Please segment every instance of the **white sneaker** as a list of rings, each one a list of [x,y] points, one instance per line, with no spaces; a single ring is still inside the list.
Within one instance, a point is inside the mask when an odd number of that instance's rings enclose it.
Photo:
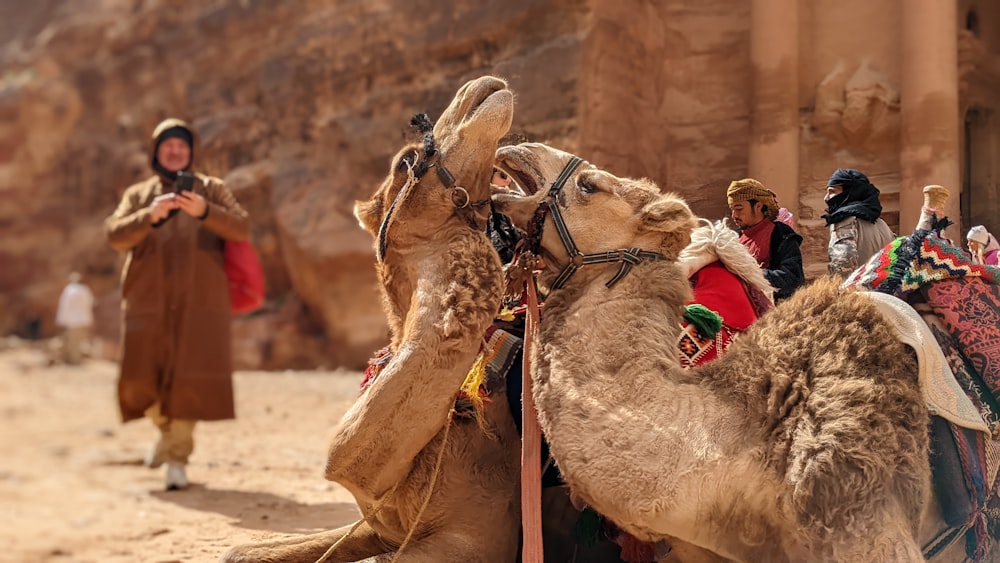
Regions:
[[[157,439],[150,447],[144,459],[144,465],[149,468],[154,469],[159,467],[165,462],[164,455],[165,453],[162,447],[162,439]]]
[[[186,475],[185,465],[183,464],[168,462],[167,464],[166,483],[166,491],[186,489],[190,484]]]

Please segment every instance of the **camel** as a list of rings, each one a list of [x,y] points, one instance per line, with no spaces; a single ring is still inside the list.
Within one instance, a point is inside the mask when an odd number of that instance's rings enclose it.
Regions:
[[[431,130],[429,120],[423,119],[424,141],[404,147],[392,161],[389,174],[370,200],[355,204],[355,217],[376,239],[377,274],[391,331],[393,357],[340,421],[330,442],[325,477],[344,486],[353,494],[364,518],[357,525],[290,539],[233,547],[222,559],[227,562],[276,562],[355,561],[399,551],[402,561],[436,563],[447,561],[508,563],[515,560],[519,539],[519,437],[502,391],[494,395],[480,422],[451,416],[458,392],[478,355],[483,336],[498,310],[502,288],[502,265],[483,228],[489,212],[490,183],[495,150],[512,123],[513,95],[503,80],[487,76],[465,83]]]
[[[734,561],[924,561],[920,547],[945,527],[930,487],[928,412],[918,388],[916,355],[898,340],[872,301],[862,293],[843,293],[832,279],[817,280],[766,314],[731,344],[723,357],[687,371],[680,367],[675,349],[683,308],[691,292],[677,256],[688,243],[696,219],[681,197],[662,193],[650,181],[619,178],[550,146],[528,143],[499,149],[497,165],[534,195],[495,194],[493,204],[520,228],[532,233],[542,226],[536,249],[546,265],[538,280],[550,288],[532,361],[534,396],[541,424],[559,468],[574,494],[632,534],[649,542],[673,536]],[[953,544],[935,560],[963,561],[963,546]],[[606,257],[608,261],[589,261],[583,257]],[[557,217],[566,228],[554,228]]]

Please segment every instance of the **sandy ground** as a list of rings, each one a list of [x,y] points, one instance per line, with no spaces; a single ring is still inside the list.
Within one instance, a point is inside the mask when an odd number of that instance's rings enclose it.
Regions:
[[[324,530],[352,522],[359,516],[350,493],[323,478],[326,442],[334,425],[356,396],[361,377],[359,372],[240,372],[235,375],[237,420],[200,424],[195,433],[196,445],[187,473],[193,484],[187,491],[164,491],[164,467],[154,471],[141,466],[141,459],[158,433],[147,420],[121,424],[115,396],[116,366],[107,361],[89,360],[81,367],[50,365],[43,350],[21,347],[0,349],[0,541],[0,562],[51,562],[154,563],[216,561],[230,545]]]

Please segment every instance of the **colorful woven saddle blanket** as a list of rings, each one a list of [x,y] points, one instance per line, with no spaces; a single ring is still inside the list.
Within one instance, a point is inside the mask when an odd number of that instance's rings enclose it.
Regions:
[[[971,256],[942,236],[940,230],[949,223],[944,218],[928,230],[917,229],[912,236],[896,239],[849,276],[843,287],[891,294],[905,300],[919,314],[931,333],[959,387],[963,390],[984,426],[980,431],[935,417],[932,421],[932,464],[935,488],[946,522],[956,530],[964,531],[967,556],[974,561],[987,560],[987,536],[1000,532],[1000,483],[997,478],[1000,468],[1000,307],[1000,269],[972,263]]]
[[[1000,527],[1000,501],[998,497],[1000,465],[1000,403],[997,399],[1000,388],[1000,286],[973,277],[947,280],[927,285],[909,296],[910,301],[923,318],[948,361],[958,383],[967,393],[989,428],[989,433],[974,432],[948,424],[946,428],[939,424],[933,426],[935,483],[946,521],[953,526],[968,526],[969,530],[966,540],[967,554],[972,560],[982,560],[988,529]]]
[[[972,263],[970,255],[964,250],[954,246],[949,239],[943,237],[940,231],[950,223],[946,218],[936,222],[933,229],[918,229],[910,236],[897,238],[851,274],[843,284],[844,288],[872,291],[890,294],[900,298],[933,282],[952,279],[977,277],[992,285],[1000,282],[1000,271],[997,267]]]
[[[901,298],[918,310],[947,359],[952,372],[989,427],[991,437],[1000,437],[1000,418],[996,408],[1000,394],[1000,268],[972,263],[970,255],[942,236],[940,230],[949,224],[947,219],[936,220],[933,229],[918,229],[910,236],[897,238],[850,275],[843,285],[845,289],[880,292]]]

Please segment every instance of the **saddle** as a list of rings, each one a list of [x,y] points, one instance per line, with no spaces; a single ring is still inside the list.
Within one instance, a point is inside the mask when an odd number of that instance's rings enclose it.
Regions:
[[[893,295],[906,301],[920,316],[930,331],[954,378],[972,406],[977,424],[958,424],[955,418],[931,417],[932,454],[931,461],[934,488],[946,522],[951,528],[940,535],[939,540],[925,547],[925,556],[931,557],[964,532],[967,556],[974,561],[987,560],[987,536],[1000,537],[1000,483],[997,478],[1000,467],[1000,312],[1000,269],[974,263],[964,250],[954,247],[940,232],[948,224],[947,219],[935,220],[929,229],[918,229],[910,236],[896,239],[849,276],[843,285],[845,289],[871,291]]]

